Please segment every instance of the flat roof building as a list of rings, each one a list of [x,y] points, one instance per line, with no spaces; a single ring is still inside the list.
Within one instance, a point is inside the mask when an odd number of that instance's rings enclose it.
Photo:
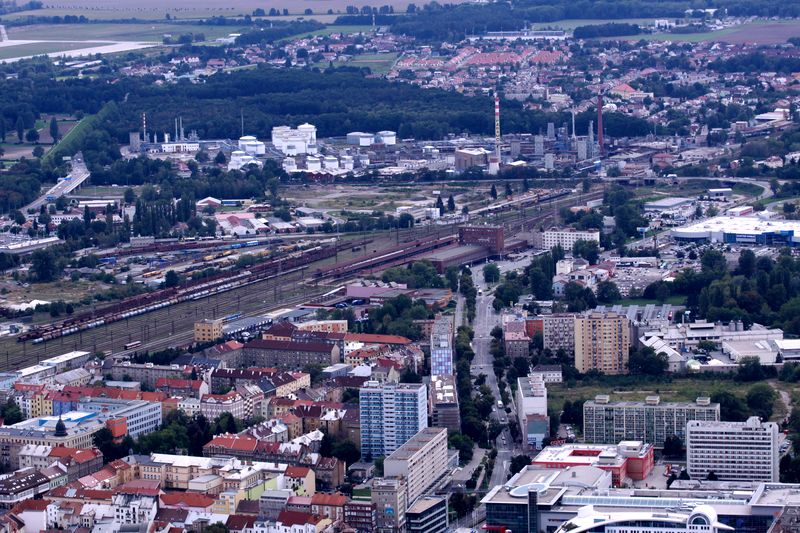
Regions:
[[[585,373],[594,370],[604,374],[615,375],[628,373],[628,361],[631,342],[630,322],[626,316],[610,312],[604,313],[592,312],[588,315],[576,317],[574,322],[575,334],[575,366],[578,371]]]
[[[434,321],[430,338],[431,368],[431,375],[454,375],[454,353],[453,349],[454,329],[454,324],[452,316],[441,315],[436,317]]]
[[[440,376],[432,375],[429,388],[430,396],[429,401],[431,421],[431,426],[445,428],[455,431],[460,431],[460,418],[459,405],[456,386],[456,381],[454,376]]]
[[[403,477],[407,480],[408,502],[414,502],[448,472],[447,442],[447,430],[443,428],[429,428],[422,430],[385,458],[384,463],[384,477]]]
[[[720,481],[759,481],[774,482],[779,481],[779,426],[772,422],[763,422],[757,417],[750,417],[746,422],[737,422],[689,421],[686,430],[687,468],[691,479],[706,479],[712,471]]]
[[[380,383],[376,381],[367,381],[359,391],[359,409],[361,424],[361,452],[363,457],[371,459],[389,455],[400,447],[420,431],[428,426],[427,390],[425,384],[410,384]]]
[[[718,216],[671,230],[671,235],[676,241],[693,242],[709,242],[716,243],[762,245],[769,246],[787,246],[794,247],[800,245],[800,220],[765,220],[759,217],[743,216]]]
[[[519,426],[523,437],[523,442],[534,449],[539,449],[543,440],[549,433],[549,419],[547,415],[547,391],[542,374],[531,374],[517,379],[516,402]]]
[[[194,323],[194,342],[209,342],[217,340],[223,336],[223,320],[221,319],[204,319]]]
[[[716,422],[720,420],[720,404],[710,402],[708,397],[700,397],[694,402],[661,402],[659,396],[650,396],[644,402],[626,401],[610,402],[608,395],[598,395],[595,400],[585,402],[583,407],[584,427],[584,442],[602,444],[627,440],[643,441],[652,444],[657,448],[661,448],[666,438],[675,435],[685,441],[686,424],[693,420]]]
[[[600,234],[599,230],[578,230],[571,228],[565,228],[561,229],[553,228],[554,229],[545,230],[542,237],[543,249],[549,250],[556,246],[560,246],[564,251],[571,251],[575,243],[580,240],[587,241],[591,241],[599,243],[600,239]]]
[[[407,528],[407,533],[445,533],[448,529],[448,509],[447,500],[441,497],[425,497],[419,499],[410,506],[406,512]]]
[[[543,449],[532,461],[532,465],[548,468],[571,468],[577,466],[593,466],[612,473],[612,484],[616,487],[624,485],[627,479],[638,481],[645,480],[654,468],[654,446],[638,441],[623,441],[616,445],[588,444],[565,444],[558,446],[549,446]]]

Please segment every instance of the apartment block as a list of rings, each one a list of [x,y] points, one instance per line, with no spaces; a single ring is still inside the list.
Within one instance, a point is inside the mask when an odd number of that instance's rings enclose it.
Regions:
[[[440,427],[450,429],[456,431],[460,431],[460,415],[455,376],[439,376],[433,375],[431,379],[429,388],[430,394],[429,402],[430,410],[431,425],[435,427]]]
[[[574,353],[575,345],[575,314],[551,314],[553,315],[543,315],[542,321],[543,347],[555,351],[561,349],[565,350],[568,354]]]
[[[427,390],[425,384],[410,384],[380,383],[376,381],[367,381],[359,392],[359,408],[361,424],[361,453],[364,458],[375,458],[389,455],[423,429],[427,427]]]
[[[543,440],[549,433],[549,418],[547,414],[547,390],[542,376],[538,374],[531,374],[517,379],[516,403],[519,425],[525,444],[534,449],[539,449]]]
[[[720,407],[718,403],[711,403],[709,397],[700,397],[694,402],[661,402],[659,396],[650,396],[643,402],[627,401],[611,402],[608,395],[597,395],[595,400],[585,402],[583,407],[584,429],[584,439],[586,443],[605,444],[623,441],[642,441],[653,444],[657,448],[662,448],[666,437],[676,435],[685,441],[687,423],[694,420],[716,422],[720,421]]]
[[[686,432],[687,468],[692,479],[706,479],[712,471],[720,481],[738,481],[779,482],[779,426],[772,422],[763,422],[757,417],[750,417],[746,422],[689,421],[687,425]]]
[[[371,497],[376,509],[376,533],[406,533],[406,510],[408,506],[406,481],[402,478],[376,478],[373,483]]]
[[[429,489],[448,471],[447,436],[447,430],[443,428],[425,428],[411,438],[386,458],[384,462],[384,477],[402,477],[407,480],[408,502],[414,502]]]
[[[223,336],[223,320],[221,319],[205,319],[195,322],[194,327],[194,342],[209,342],[217,340]]]
[[[580,240],[587,241],[593,241],[599,243],[600,239],[600,232],[597,230],[589,230],[583,231],[570,228],[558,229],[553,228],[544,232],[542,241],[544,249],[549,250],[556,246],[560,246],[564,251],[571,251],[575,243]]]
[[[408,533],[445,533],[448,529],[448,510],[447,501],[441,497],[425,497],[418,500],[411,505],[406,512],[407,530]]]
[[[617,375],[627,373],[631,336],[629,319],[625,316],[610,312],[606,313],[593,313],[576,317],[574,323],[575,353],[575,368],[583,373],[595,370],[605,374]]]

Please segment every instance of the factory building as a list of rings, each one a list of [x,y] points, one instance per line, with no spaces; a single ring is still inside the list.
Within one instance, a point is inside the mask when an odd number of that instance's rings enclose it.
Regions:
[[[759,217],[745,216],[718,216],[671,230],[671,235],[678,242],[703,242],[752,245],[760,245],[780,247],[788,246],[793,247],[800,246],[800,220],[766,220]]]

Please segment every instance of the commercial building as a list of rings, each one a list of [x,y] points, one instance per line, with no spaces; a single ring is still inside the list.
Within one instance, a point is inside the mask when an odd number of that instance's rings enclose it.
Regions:
[[[540,375],[545,384],[550,383],[563,383],[562,369],[561,365],[545,365],[541,364],[535,366],[531,371],[531,375]]]
[[[434,427],[446,428],[455,431],[460,431],[460,415],[455,376],[431,376],[429,388],[430,395],[429,401],[431,424]]]
[[[617,445],[567,444],[546,447],[534,458],[531,464],[538,467],[564,469],[572,468],[576,466],[593,466],[611,473],[613,486],[618,487],[622,486],[629,480],[642,481],[651,473],[654,467],[654,446],[640,441],[622,441]]]
[[[367,381],[359,391],[359,409],[361,424],[361,455],[366,458],[375,458],[389,455],[427,426],[427,390],[425,384],[410,384],[380,383],[376,381]]]
[[[547,390],[541,375],[537,374],[532,374],[517,379],[516,403],[520,430],[523,437],[523,442],[534,449],[539,449],[543,440],[549,433],[549,419],[547,415]]]
[[[664,533],[716,533],[724,531],[735,531],[735,529],[719,522],[717,514],[713,507],[706,505],[696,506],[690,513],[643,511],[613,512],[603,512],[596,510],[591,506],[587,506],[579,510],[576,517],[561,526],[555,533],[583,533],[587,532],[600,533],[616,533],[624,531],[626,533],[649,533],[653,532]]]
[[[406,481],[402,478],[378,478],[373,481],[371,496],[376,509],[376,533],[406,533],[406,510],[408,506]]]
[[[671,235],[676,241],[689,242],[704,242],[774,246],[787,246],[794,247],[800,245],[800,220],[766,220],[759,217],[745,216],[718,216],[671,230]]]
[[[757,481],[774,482],[779,481],[779,426],[772,422],[763,422],[757,417],[750,417],[746,422],[737,422],[689,421],[686,428],[687,467],[691,479],[706,479],[712,471],[720,481]]]
[[[643,402],[628,401],[611,402],[608,395],[597,395],[595,400],[584,402],[583,412],[584,426],[584,442],[600,444],[624,441],[642,441],[661,449],[666,438],[675,435],[685,441],[686,424],[694,420],[716,422],[720,420],[720,407],[718,403],[711,403],[708,397],[700,397],[694,402],[661,402],[659,396],[650,396]]]
[[[545,230],[542,236],[542,241],[543,249],[548,250],[559,245],[564,251],[571,251],[575,243],[580,240],[587,241],[593,241],[599,244],[600,238],[600,234],[599,230],[577,230],[570,228],[559,229],[553,228],[554,229]]]
[[[448,472],[447,430],[443,428],[424,428],[384,459],[384,477],[401,477],[406,479],[409,502],[414,502]]]
[[[454,337],[454,326],[453,317],[440,315],[434,321],[430,338],[431,366],[431,375],[440,375],[442,376],[454,374],[454,349],[453,345]]]
[[[575,366],[577,370],[583,373],[595,370],[605,374],[622,374],[627,373],[628,360],[631,341],[630,322],[626,316],[613,313],[597,313],[593,312],[587,315],[576,317],[574,322],[575,352]]]
[[[406,511],[407,533],[445,533],[448,529],[448,510],[447,501],[441,497],[425,497],[416,501]]]
[[[124,427],[128,435],[135,439],[142,435],[156,430],[161,426],[162,418],[162,406],[160,402],[152,402],[140,400],[126,400],[95,397],[87,401],[78,402],[77,411],[96,414],[99,420],[107,423],[110,427],[119,426],[120,421],[124,422]]]
[[[561,349],[565,350],[568,354],[574,353],[575,347],[575,314],[551,314],[542,316],[543,347],[555,351]]]
[[[689,350],[697,346],[699,342],[705,340],[717,343],[772,341],[777,343],[783,339],[783,330],[767,328],[758,324],[753,324],[750,329],[745,330],[741,321],[734,321],[726,325],[700,320],[692,323],[672,325],[662,325],[656,329],[644,333],[645,338],[659,337],[674,349],[680,351]]]
[[[500,531],[503,526],[517,533],[552,533],[581,514],[581,509],[590,506],[612,516],[621,516],[625,513],[639,513],[640,523],[621,518],[616,526],[600,519],[590,527],[579,531],[594,532],[599,531],[619,533],[626,531],[653,533],[672,530],[660,522],[665,515],[675,513],[691,515],[698,506],[708,505],[715,509],[718,523],[728,527],[723,530],[741,533],[775,533],[797,529],[771,529],[784,513],[800,506],[800,484],[765,483],[676,481],[669,490],[649,487],[625,488],[611,488],[611,473],[592,466],[577,466],[561,469],[548,469],[530,465],[503,484],[491,488],[482,501],[486,507],[486,530]],[[709,524],[699,520],[687,529],[685,517],[672,523],[682,532],[714,531],[701,527]]]
[[[223,320],[221,319],[205,319],[195,322],[194,327],[194,342],[210,342],[219,339],[223,336]]]
[[[459,227],[459,243],[463,245],[478,245],[487,248],[493,253],[500,253],[505,249],[504,232],[504,228],[501,226],[480,225],[482,226],[463,226]]]

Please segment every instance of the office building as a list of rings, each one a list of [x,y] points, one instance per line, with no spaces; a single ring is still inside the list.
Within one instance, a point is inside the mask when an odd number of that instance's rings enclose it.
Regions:
[[[549,418],[547,414],[547,390],[540,374],[531,374],[517,379],[516,403],[519,425],[523,438],[523,442],[533,449],[540,449],[543,439],[549,435]]]
[[[599,243],[600,239],[598,230],[587,230],[583,231],[570,228],[559,229],[555,228],[547,230],[543,233],[543,249],[549,250],[559,245],[565,251],[570,252],[576,242],[580,240],[587,241],[593,241]]]
[[[542,325],[543,347],[552,350],[554,353],[560,349],[564,350],[567,354],[573,354],[575,347],[575,314],[552,314],[542,316]]]
[[[380,383],[376,381],[367,381],[359,392],[359,409],[361,424],[361,452],[363,457],[370,459],[389,455],[427,426],[427,390],[424,384],[410,384]]]
[[[89,400],[79,402],[77,406],[78,411],[86,413],[95,413],[100,421],[104,422],[111,427],[119,427],[134,439],[144,434],[158,430],[162,422],[162,406],[160,402],[152,402],[140,400],[126,400],[95,397]]]
[[[194,342],[210,342],[215,341],[223,336],[223,320],[221,319],[205,319],[195,322],[194,327]]]
[[[434,322],[430,338],[431,366],[431,375],[454,375],[454,353],[453,349],[454,335],[453,316],[437,316]]]
[[[700,397],[694,402],[661,402],[659,396],[649,396],[644,402],[630,401],[611,402],[608,395],[597,395],[595,400],[585,402],[583,408],[584,428],[584,442],[589,443],[604,444],[612,442],[629,441],[642,441],[652,444],[657,448],[661,448],[666,438],[673,435],[680,437],[685,442],[686,423],[695,420],[716,422],[720,420],[720,407],[718,403],[711,403],[708,397]]]
[[[408,501],[412,503],[432,487],[434,483],[448,472],[447,430],[443,428],[425,428],[419,432],[384,459],[384,476],[388,478],[393,477],[402,477],[406,479],[408,496]]]
[[[376,533],[406,533],[406,510],[408,506],[406,481],[402,478],[376,478],[373,482],[371,496],[376,512]]]
[[[614,375],[627,373],[628,361],[631,337],[630,322],[627,317],[613,312],[603,313],[592,312],[587,315],[576,317],[574,323],[575,351],[575,366],[578,371],[585,373],[594,370],[604,374]]]
[[[440,427],[456,431],[460,431],[460,415],[455,376],[431,376],[429,389],[430,393],[429,401],[431,425],[435,427]]]
[[[408,533],[445,533],[448,529],[448,510],[447,501],[441,497],[425,497],[418,500],[411,505],[406,512],[407,530]]]
[[[706,479],[712,471],[718,479],[724,481],[755,481],[774,482],[779,481],[779,429],[777,424],[770,422],[763,422],[757,417],[750,417],[746,422],[691,421],[687,423],[686,433],[687,467],[691,479]]]
[[[654,467],[654,448],[651,444],[647,444],[639,441],[624,441],[616,445],[609,445],[566,443],[559,446],[549,446],[542,450],[532,461],[532,466],[556,469],[568,469],[577,466],[592,466],[611,473],[613,486],[618,487],[623,486],[627,480],[642,481],[651,473]]]

